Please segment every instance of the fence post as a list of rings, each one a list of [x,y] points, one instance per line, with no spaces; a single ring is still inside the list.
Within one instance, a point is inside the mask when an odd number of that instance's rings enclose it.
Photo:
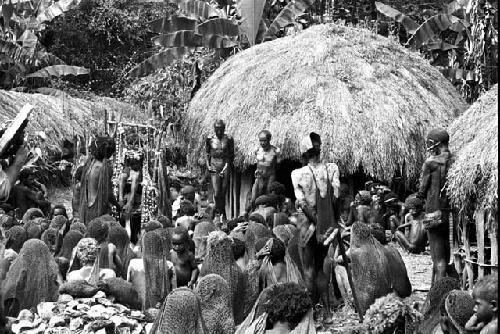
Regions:
[[[477,210],[475,214],[476,227],[477,245],[477,249],[478,259],[477,258],[478,265],[478,280],[484,276],[484,268],[483,264],[485,263],[485,254],[484,231],[484,220],[485,216],[483,210]]]

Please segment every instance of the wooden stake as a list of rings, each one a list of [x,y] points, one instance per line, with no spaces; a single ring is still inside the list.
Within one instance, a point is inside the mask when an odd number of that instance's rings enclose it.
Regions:
[[[476,228],[477,244],[478,258],[477,262],[484,263],[485,255],[484,232],[484,219],[485,215],[483,210],[477,210],[475,214]],[[478,268],[478,279],[482,278],[484,275],[484,269],[481,265]]]
[[[465,258],[469,260],[471,260],[471,253],[470,249],[469,236],[467,226],[467,222],[466,218],[463,218],[463,242],[465,250]],[[473,283],[473,272],[472,267],[470,263],[466,261],[465,264],[465,268],[464,275],[465,277],[465,273],[467,275],[468,285],[468,289],[472,291]],[[463,287],[465,288],[465,278],[464,276]]]
[[[490,262],[493,267],[491,267],[492,274],[493,273],[498,273],[498,267],[497,269],[498,263],[498,236],[496,232],[493,228],[491,228],[492,225],[497,226],[497,221],[493,221],[490,225],[490,228],[488,229],[488,233],[490,241],[491,247],[491,258]],[[495,219],[492,217],[490,217],[490,219]]]

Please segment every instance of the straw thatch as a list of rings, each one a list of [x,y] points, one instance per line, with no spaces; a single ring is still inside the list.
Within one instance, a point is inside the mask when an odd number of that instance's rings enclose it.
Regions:
[[[284,158],[299,160],[299,139],[313,130],[322,135],[324,158],[337,163],[347,172],[354,172],[361,164],[365,173],[386,181],[404,167],[407,177],[417,178],[425,156],[424,136],[430,127],[445,126],[466,109],[466,104],[451,84],[433,67],[418,54],[408,51],[395,42],[366,30],[333,25],[315,25],[298,34],[258,45],[237,54],[228,60],[210,77],[191,102],[185,125],[189,140],[192,161],[196,161],[204,149],[204,138],[212,133],[214,119],[221,118],[227,122],[227,132],[235,137],[237,167],[244,169],[254,162],[254,151],[258,148],[257,134],[263,129],[269,129],[273,135],[273,143],[281,148]]]
[[[24,105],[28,103],[36,106],[30,117],[30,121],[27,128],[27,135],[32,135],[38,131],[44,131],[47,136],[47,147],[50,152],[59,152],[63,140],[66,139],[72,140],[74,135],[83,135],[84,131],[95,132],[96,129],[104,130],[104,109],[110,114],[114,113],[119,115],[123,109],[125,116],[123,120],[129,119],[131,114],[140,115],[133,106],[110,98],[102,97],[94,97],[92,101],[72,97],[61,92],[58,96],[53,96],[41,94],[32,94],[0,90],[0,124],[13,119]]]
[[[449,127],[452,153],[456,153],[457,157],[448,174],[448,192],[453,204],[462,210],[467,209],[490,210],[495,213],[497,212],[498,191],[498,85],[496,85],[483,95],[459,118]]]

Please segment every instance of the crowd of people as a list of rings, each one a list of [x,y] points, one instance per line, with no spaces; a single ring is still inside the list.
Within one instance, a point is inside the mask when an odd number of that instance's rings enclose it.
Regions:
[[[169,179],[168,214],[157,213],[145,223],[130,218],[141,199],[135,197],[142,177],[141,158],[132,159],[121,175],[117,199],[113,190],[111,158],[117,149],[112,138],[98,136],[90,145],[90,157],[75,177],[73,212],[69,216],[64,205],[39,199],[22,208],[3,203],[0,223],[5,249],[0,264],[2,308],[5,316],[15,318],[26,309],[35,309],[39,303],[58,300],[60,293],[77,284],[102,286],[102,282],[114,282],[130,294],[122,299],[130,307],[142,310],[159,309],[150,333],[315,333],[319,324],[330,325],[334,322],[332,309],[353,301],[359,313],[363,313],[378,298],[391,291],[406,298],[412,290],[399,252],[391,253],[390,243],[395,242],[410,253],[426,253],[428,242],[433,260],[433,288],[454,274],[448,265],[449,251],[440,242],[449,235],[442,230],[445,213],[436,218],[431,215],[437,210],[429,204],[442,205],[440,187],[443,170],[438,167],[448,153],[446,134],[441,130],[430,133],[430,150],[436,153],[424,164],[422,187],[403,202],[385,185],[370,181],[356,195],[354,201],[347,206],[341,206],[339,172],[337,164],[321,162],[321,137],[313,132],[301,140],[300,145],[304,166],[291,173],[295,202],[287,196],[284,185],[276,181],[276,167],[279,161],[279,150],[271,144],[271,133],[263,130],[259,136],[260,147],[256,154],[255,184],[249,196],[245,214],[233,219],[226,219],[224,198],[235,142],[224,133],[225,125],[219,120],[215,125],[215,137],[207,139],[207,167],[212,177],[214,192],[213,201],[207,194],[207,189]],[[470,316],[462,326],[471,332],[496,333],[498,276],[491,275],[476,283],[472,296],[477,304],[469,309]],[[360,282],[368,286],[379,284],[376,277],[358,277],[376,267],[359,254],[367,241],[376,252],[382,250],[388,275],[397,275],[388,280],[388,290],[379,293],[361,289],[357,291]],[[463,305],[456,293],[440,295],[442,303],[440,327],[443,333],[458,333],[461,325],[452,314]],[[35,181],[21,174],[13,184],[31,188]],[[112,213],[127,213],[129,218],[113,217]],[[8,331],[8,324],[3,317],[3,330]],[[369,301],[360,307],[360,300]]]

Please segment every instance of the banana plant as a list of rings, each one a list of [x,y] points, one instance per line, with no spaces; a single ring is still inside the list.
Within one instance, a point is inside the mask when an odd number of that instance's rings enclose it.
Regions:
[[[262,16],[266,0],[238,0],[234,3],[223,0],[208,2],[200,0],[163,0],[169,4],[175,4],[178,10],[175,14],[150,22],[151,29],[160,35],[153,38],[154,44],[161,48],[159,52],[137,65],[128,73],[128,77],[136,77],[150,74],[157,69],[168,65],[174,60],[192,53],[199,48],[222,50],[234,49],[238,50],[242,48],[242,40],[247,41],[251,45],[268,40],[274,39],[279,31],[288,25],[293,23],[297,17],[313,4],[315,0],[291,0],[279,14],[268,28],[263,21]],[[145,2],[156,2],[159,0],[145,0]]]
[[[490,68],[494,68],[496,73],[498,54],[498,35],[497,8],[488,1],[472,0],[456,0],[449,3],[442,12],[431,16],[419,24],[404,14],[389,6],[379,2],[374,3],[379,12],[401,24],[409,36],[406,45],[414,49],[418,49],[426,55],[430,57],[441,54],[448,59],[449,63],[441,68],[442,73],[446,75],[453,82],[469,86],[483,86],[489,87],[498,80],[493,74],[489,72],[490,80],[483,74]],[[488,53],[493,55],[487,57]]]
[[[65,12],[78,6],[82,0],[60,0],[53,3],[49,0],[5,0],[0,9],[3,22],[0,26],[3,33],[0,39],[0,55],[3,60],[0,67],[0,85],[4,87],[11,87],[16,84],[22,82],[25,78],[44,77],[84,74],[84,69],[65,65],[60,59],[46,52],[39,42],[38,35],[44,28],[46,23],[61,15]]]

